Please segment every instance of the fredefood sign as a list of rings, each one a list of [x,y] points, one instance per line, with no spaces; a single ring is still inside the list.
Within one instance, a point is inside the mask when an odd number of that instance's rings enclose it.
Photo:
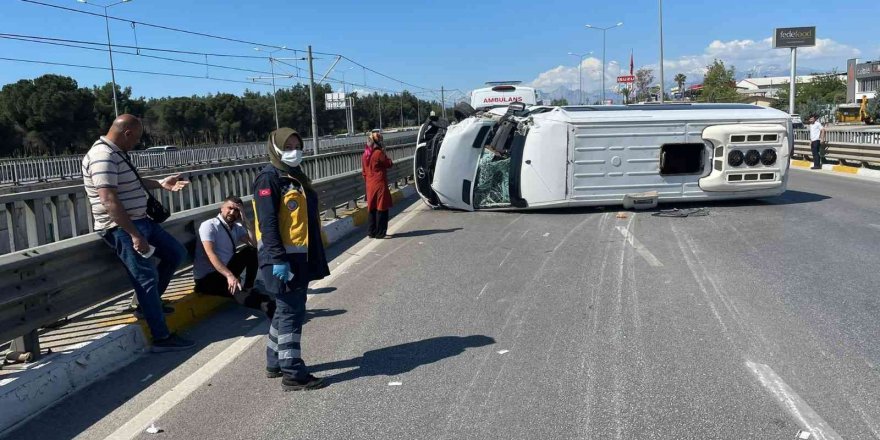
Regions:
[[[816,27],[795,27],[791,28],[776,28],[773,40],[774,48],[783,48],[808,47],[816,45]]]

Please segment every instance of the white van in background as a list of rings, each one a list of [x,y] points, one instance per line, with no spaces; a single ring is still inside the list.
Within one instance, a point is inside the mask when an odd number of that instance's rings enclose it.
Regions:
[[[477,110],[484,110],[498,107],[502,107],[506,108],[510,103],[523,102],[527,107],[536,106],[538,101],[536,89],[529,87],[521,86],[521,81],[503,81],[499,82],[486,82],[490,87],[475,89],[471,94],[471,106]]]

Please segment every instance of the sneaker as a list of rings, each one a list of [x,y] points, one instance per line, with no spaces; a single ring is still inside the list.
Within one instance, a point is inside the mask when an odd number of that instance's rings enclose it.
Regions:
[[[327,385],[322,378],[318,378],[310,374],[302,380],[296,380],[285,374],[282,380],[282,387],[283,391],[290,391],[313,390],[321,388]]]
[[[283,374],[280,369],[281,368],[271,368],[267,367],[266,370],[266,377],[270,379],[278,378],[283,376]]]
[[[154,341],[151,351],[155,353],[182,351],[190,349],[196,346],[194,342],[180,337],[175,334],[172,334],[164,339]]]

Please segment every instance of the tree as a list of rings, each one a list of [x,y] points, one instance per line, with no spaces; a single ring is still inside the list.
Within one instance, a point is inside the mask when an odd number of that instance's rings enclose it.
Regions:
[[[834,106],[846,102],[846,83],[835,74],[835,73],[813,77],[810,82],[796,82],[795,111],[801,115],[809,115],[814,114],[822,116],[830,116]],[[785,111],[789,111],[790,93],[790,83],[784,83],[780,87],[774,107]]]
[[[675,75],[674,80],[678,87],[679,95],[680,93],[683,97],[684,91],[684,84],[686,83],[687,77],[687,76],[682,73],[679,73]]]
[[[636,99],[639,101],[647,101],[649,97],[649,88],[654,81],[653,69],[641,68],[636,73],[635,83],[636,95]]]
[[[14,125],[17,131],[24,134],[23,152],[31,154],[58,154],[81,149],[89,136],[95,129],[94,108],[94,97],[88,89],[80,88],[72,78],[56,75],[44,75],[33,80],[23,80],[4,86],[0,92],[0,110]]]
[[[629,103],[630,95],[632,91],[629,87],[624,86],[619,89],[619,93],[624,96],[624,104]]]
[[[568,106],[569,104],[566,98],[561,98],[559,99],[553,99],[551,102],[551,106]]]
[[[711,65],[707,66],[707,72],[705,76],[700,100],[704,102],[740,102],[740,96],[736,90],[736,85],[734,77],[735,73],[735,69],[732,65],[730,68],[725,67],[724,63],[716,59]]]

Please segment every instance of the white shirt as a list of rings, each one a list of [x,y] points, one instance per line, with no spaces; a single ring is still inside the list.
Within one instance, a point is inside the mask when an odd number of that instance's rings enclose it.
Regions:
[[[197,243],[193,267],[193,279],[201,279],[216,271],[209,259],[201,241],[212,241],[214,252],[224,265],[229,263],[236,251],[236,247],[248,234],[247,230],[239,223],[227,224],[221,214],[211,219],[204,221],[199,228],[199,242]]]
[[[820,140],[821,131],[823,127],[821,123],[818,120],[811,124],[809,129],[810,131],[810,141],[816,141]]]

